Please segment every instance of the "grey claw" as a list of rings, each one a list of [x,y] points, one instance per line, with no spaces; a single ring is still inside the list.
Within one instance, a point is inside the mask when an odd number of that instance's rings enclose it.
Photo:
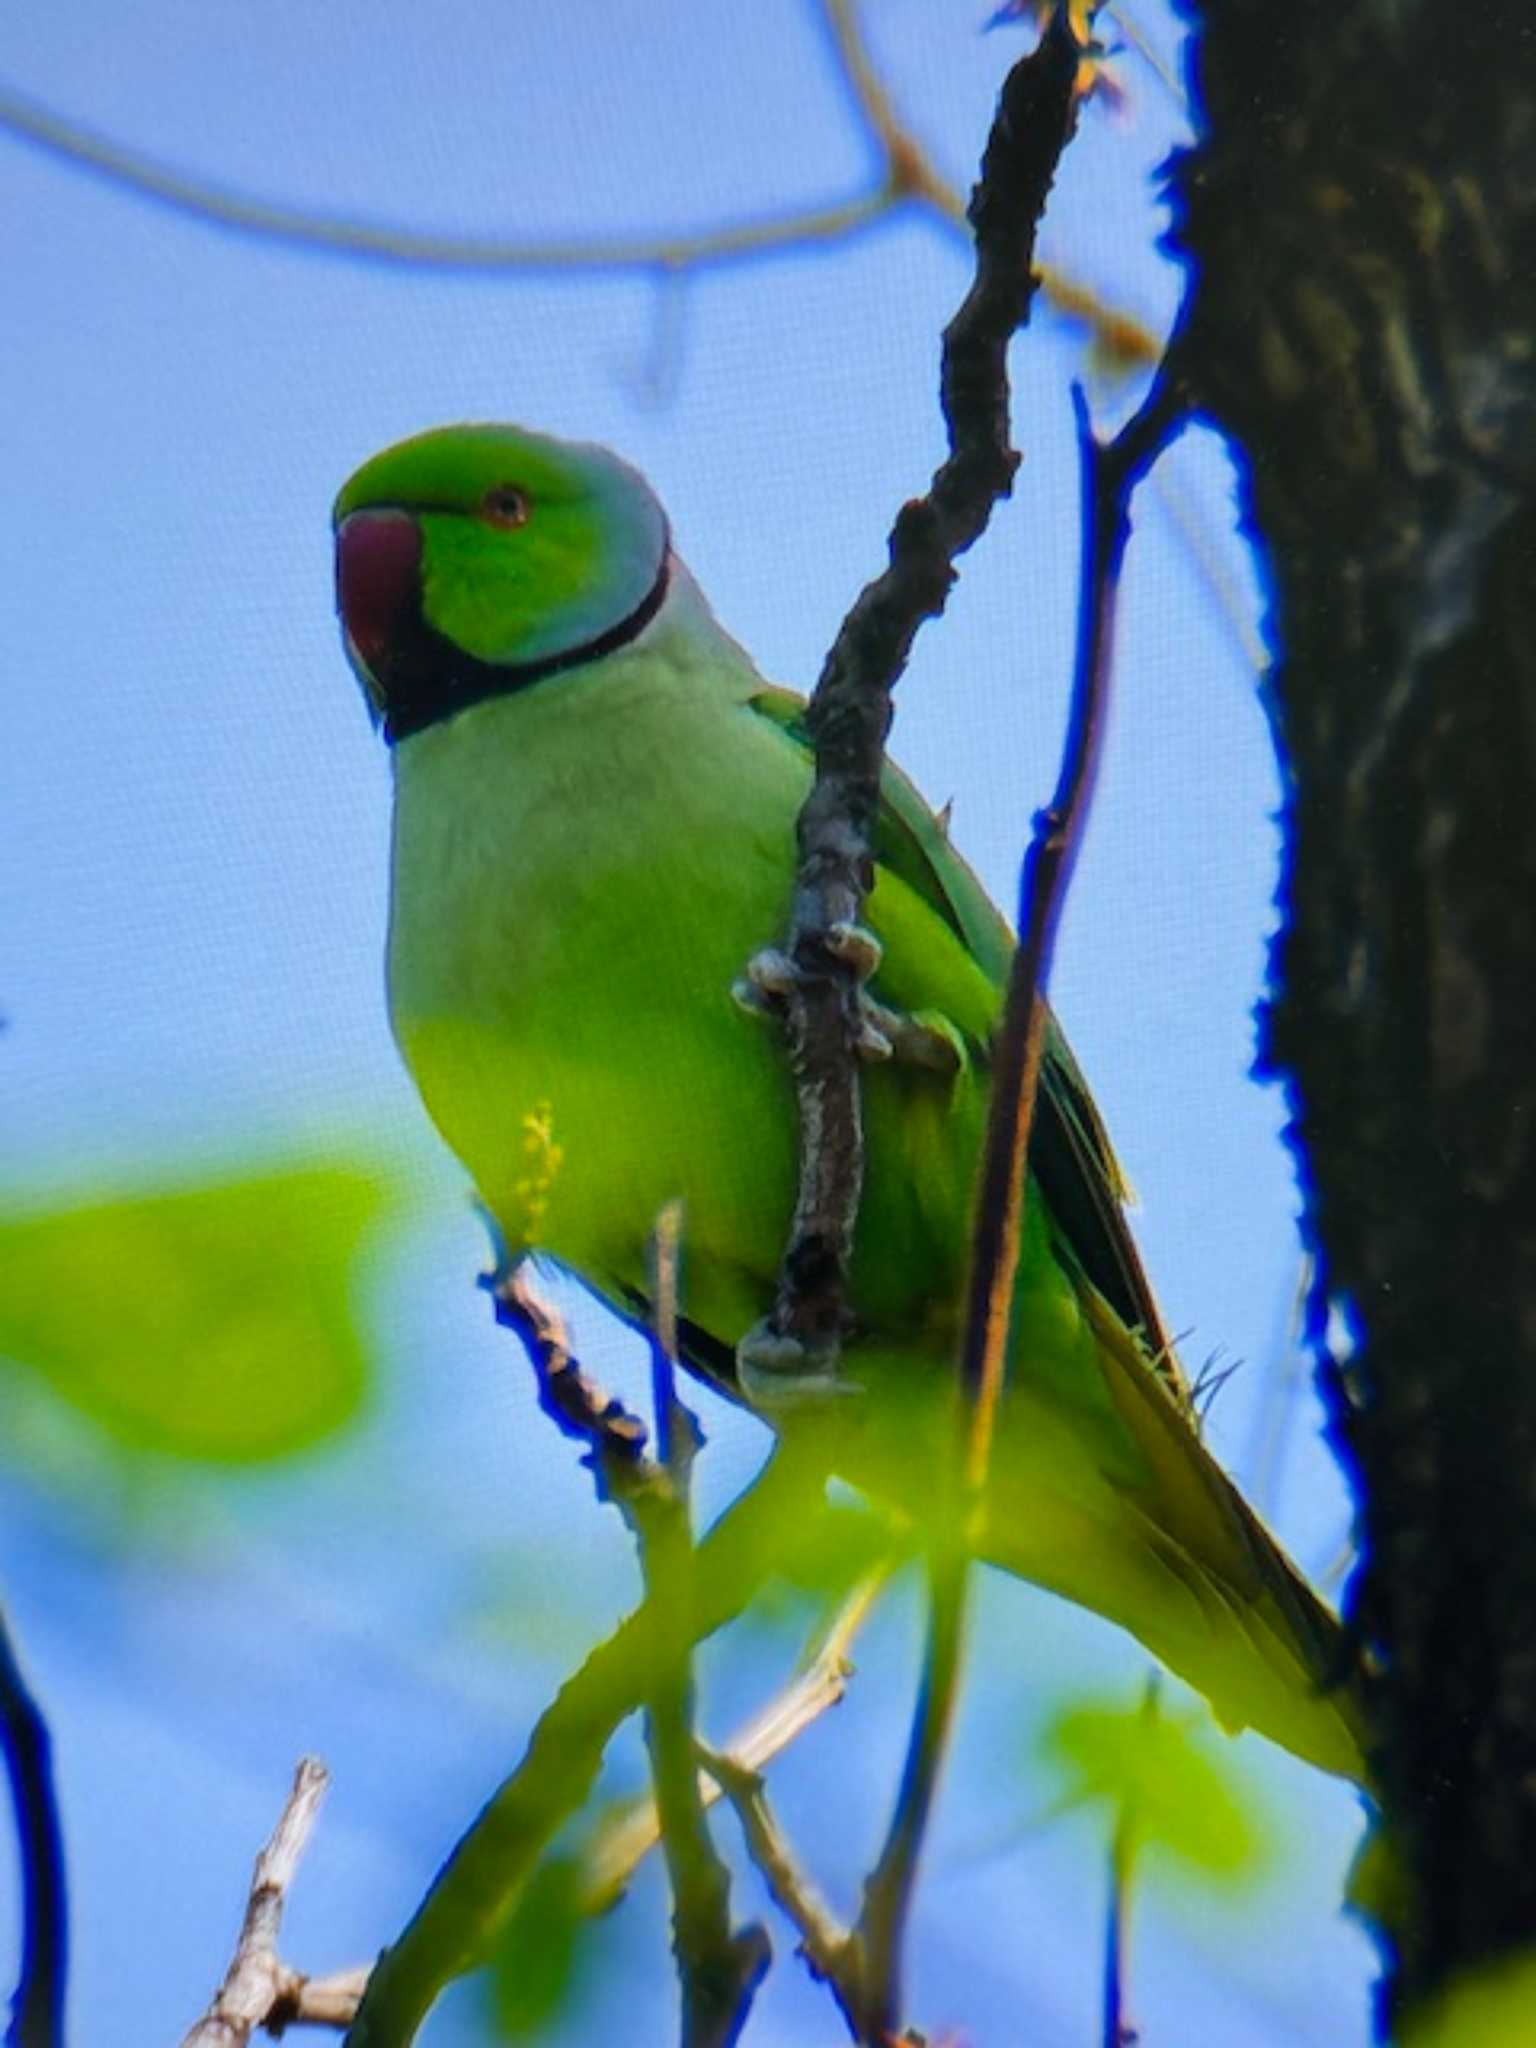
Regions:
[[[743,976],[732,983],[730,993],[733,1001],[744,1011],[756,1017],[767,1017],[775,1014],[778,1006],[747,978]]]
[[[881,1062],[891,1058],[895,1050],[892,1039],[866,1016],[861,1020],[856,1049],[861,1058],[875,1062]]]
[[[759,994],[768,998],[781,999],[787,996],[797,984],[798,976],[793,962],[787,954],[777,948],[766,948],[756,954],[747,964],[746,980]]]
[[[870,980],[878,969],[884,953],[879,941],[867,927],[848,921],[840,921],[827,928],[825,940],[828,950],[854,970],[861,980]]]

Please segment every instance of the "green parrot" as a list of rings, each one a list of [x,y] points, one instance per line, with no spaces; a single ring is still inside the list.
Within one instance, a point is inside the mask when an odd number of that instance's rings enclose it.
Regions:
[[[334,505],[338,603],[347,656],[392,749],[395,793],[387,986],[393,1031],[431,1117],[474,1180],[509,1249],[551,1253],[629,1319],[645,1313],[649,1233],[666,1203],[685,1205],[685,1363],[727,1395],[750,1403],[763,1375],[742,1376],[736,1347],[769,1309],[796,1186],[795,1107],[781,1035],[740,1001],[743,969],[786,925],[796,817],[813,772],[799,698],[767,683],[720,625],[671,544],[664,510],[641,475],[608,451],[498,424],[424,432],[374,457],[349,480]],[[1335,1680],[1339,1628],[1208,1454],[1122,1214],[1125,1186],[1082,1076],[1052,1019],[1036,1115],[1009,1368],[979,1538],[984,1557],[1118,1623],[1206,1696],[1227,1727],[1251,1726],[1324,1769],[1362,1778],[1358,1705]],[[911,782],[887,766],[867,921],[881,948],[871,993],[888,1008],[923,1018],[957,1055],[934,1066],[888,1058],[865,1069],[867,1172],[850,1281],[857,1322],[842,1363],[855,1394],[823,1400],[816,1414],[844,1478],[901,1505],[932,1494],[938,1433],[948,1424],[992,1039],[1013,942],[1008,927]]]

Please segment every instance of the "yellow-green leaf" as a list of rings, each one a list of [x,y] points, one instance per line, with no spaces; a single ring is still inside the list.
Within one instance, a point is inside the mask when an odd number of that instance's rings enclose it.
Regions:
[[[363,1168],[306,1166],[0,1218],[0,1359],[42,1377],[52,1392],[125,1446],[196,1460],[237,1464],[275,1458],[307,1447],[353,1418],[366,1394],[368,1365],[356,1315],[354,1266],[364,1233],[386,1203],[384,1183]]]
[[[583,1872],[579,1859],[557,1855],[545,1858],[529,1880],[500,1939],[490,1973],[493,2010],[499,2038],[505,2041],[530,2040],[568,2009],[573,1998],[588,1985],[589,1971],[581,1968],[593,1930],[585,1912]]]
[[[1175,1717],[1146,1704],[1128,1705],[1083,1700],[1064,1703],[1050,1718],[1041,1734],[1042,1756],[1061,1782],[1064,1805],[1102,1805],[1124,1853],[1159,1849],[1205,1877],[1230,1882],[1253,1875],[1262,1860],[1265,1834],[1245,1789],[1211,1752],[1203,1723],[1194,1717]]]

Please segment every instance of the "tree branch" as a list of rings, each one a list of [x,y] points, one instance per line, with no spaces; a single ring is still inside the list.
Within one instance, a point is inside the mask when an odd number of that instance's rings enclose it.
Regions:
[[[1274,663],[1263,692],[1283,771],[1285,855],[1260,1059],[1284,1084],[1315,1277],[1307,1330],[1335,1446],[1361,1513],[1362,1564],[1345,1593],[1346,1622],[1376,1735],[1369,1761],[1395,1870],[1382,2031],[1398,2035],[1461,1975],[1527,1954],[1536,1925],[1536,1258],[1536,1007],[1536,355],[1536,80],[1528,63],[1501,61],[1504,10],[1483,0],[1448,14],[1424,0],[1266,9],[1205,1],[1191,55],[1206,131],[1174,163],[1177,241],[1192,267],[1183,364],[1202,407],[1242,450],[1242,512],[1262,546]]]
[[[796,1930],[800,1951],[815,1976],[828,1984],[852,2032],[857,2033],[860,1991],[859,1957],[848,1930],[841,1925],[800,1869],[770,1807],[762,1774],[729,1755],[700,1749],[705,1768],[736,1813],[751,1858],[771,1896]]]
[[[897,1801],[882,1852],[865,1885],[860,1915],[852,1939],[859,1966],[855,2020],[858,2040],[872,2048],[886,2048],[900,2023],[906,1927],[916,1886],[917,1872],[957,1701],[967,1607],[968,1557],[952,1536],[931,1548],[928,1563],[929,1602],[922,1674]]]
[[[882,2044],[898,2024],[904,1931],[958,1692],[968,1600],[970,1513],[985,1487],[994,1418],[1007,1366],[1028,1153],[1044,1032],[1046,987],[1060,914],[1088,814],[1108,708],[1113,615],[1134,487],[1185,414],[1174,384],[1159,375],[1136,413],[1106,447],[1093,434],[1081,390],[1074,387],[1083,477],[1083,547],[1078,634],[1069,717],[1055,793],[1037,819],[1021,876],[1020,931],[995,1052],[987,1137],[978,1181],[961,1379],[966,1431],[957,1498],[939,1519],[929,1562],[929,1615],[922,1684],[895,1814],[879,1861],[868,1882],[855,1939],[862,1953],[861,2039]]]
[[[16,1826],[22,1895],[22,1953],[6,2048],[62,2048],[68,1955],[68,1912],[64,1854],[52,1768],[51,1743],[47,1724],[23,1676],[4,1614],[0,1612],[0,1731]]]
[[[622,1504],[637,1546],[643,1584],[657,1627],[643,1721],[660,1836],[672,1891],[673,1945],[682,1995],[682,2048],[732,2048],[749,2014],[752,1998],[772,1955],[761,1926],[732,1930],[729,1874],[712,1841],[696,1763],[692,1666],[695,1559],[689,1515],[689,1485],[694,1454],[702,1439],[696,1419],[677,1396],[674,1363],[678,1298],[679,1209],[674,1203],[664,1211],[652,1236],[653,1380],[657,1432],[665,1461]]]
[[[711,1754],[754,1776],[844,1697],[852,1670],[848,1651],[892,1568],[887,1560],[864,1577],[851,1593],[811,1651],[800,1673],[729,1739],[724,1748]],[[585,1898],[586,1911],[601,1915],[618,1900],[637,1866],[659,1839],[660,1829],[654,1799],[641,1800],[603,1831],[590,1858]],[[711,1805],[723,1795],[718,1775],[708,1763],[700,1775],[700,1796]]]
[[[1185,405],[1173,382],[1160,373],[1137,411],[1107,447],[1094,437],[1080,388],[1074,387],[1081,467],[1083,544],[1077,635],[1070,712],[1056,788],[1048,806],[1038,814],[1021,873],[1019,931],[995,1053],[987,1133],[978,1183],[961,1377],[969,1414],[964,1484],[977,1494],[985,1481],[996,1407],[1006,1370],[1025,1178],[1046,1018],[1045,997],[1061,910],[1086,822],[1108,710],[1113,613],[1129,526],[1129,501],[1134,487],[1185,415]]]
[[[336,216],[236,192],[164,165],[148,155],[86,129],[10,89],[0,87],[0,128],[71,164],[181,214],[258,239],[405,268],[454,272],[587,273],[671,273],[790,251],[853,236],[891,209],[891,196],[878,188],[818,207],[686,234],[545,240],[445,234]]]
[[[863,1143],[857,1063],[864,1030],[859,994],[879,955],[858,924],[873,877],[872,849],[891,696],[922,620],[941,614],[954,578],[953,560],[982,534],[998,499],[1009,491],[1018,458],[1009,444],[1006,354],[1011,337],[1026,320],[1036,282],[1031,267],[1036,229],[1060,156],[1075,127],[1078,45],[1059,11],[1036,47],[1006,79],[968,213],[975,233],[975,274],[965,300],[944,334],[940,397],[951,450],[925,496],[904,505],[891,532],[889,568],[861,593],[836,636],[807,713],[816,752],[816,776],[797,824],[799,860],[786,950],[791,972],[782,994],[799,1113],[801,1174],[774,1308],[740,1348],[748,1373],[828,1370],[852,1321],[847,1274],[862,1187]]]
[[[657,1615],[648,1598],[589,1657],[535,1724],[522,1761],[455,1847],[398,1941],[381,1955],[347,2039],[347,2048],[407,2048],[443,1986],[482,1960],[555,1831],[587,1799],[610,1735],[643,1700],[651,1677]],[[728,1508],[697,1548],[691,1639],[699,1642],[739,1614],[774,1569],[786,1528],[794,1529],[821,1498],[826,1466],[812,1447],[799,1443],[777,1448],[750,1488]]]
[[[330,1778],[323,1764],[312,1757],[299,1763],[289,1796],[271,1837],[257,1857],[241,1931],[230,1968],[206,2015],[185,2036],[181,2048],[246,2048],[255,2030],[266,2023],[276,2031],[285,2020],[299,2017],[296,2000],[305,1980],[282,1964],[276,1951],[285,1897],[308,1842]]]
[[[740,1771],[757,1773],[843,1698],[852,1669],[847,1652],[889,1573],[889,1561],[866,1575],[818,1638],[800,1675],[735,1733],[722,1755]],[[270,2003],[254,2024],[283,2027],[301,2024],[346,2030],[355,2018],[371,1973],[364,1967],[310,1978],[273,1960]],[[595,1918],[607,1912],[617,1902],[637,1866],[661,1838],[656,1801],[650,1797],[604,1828],[590,1856],[581,1909]],[[698,1772],[699,1796],[706,1806],[723,1796],[715,1775]]]

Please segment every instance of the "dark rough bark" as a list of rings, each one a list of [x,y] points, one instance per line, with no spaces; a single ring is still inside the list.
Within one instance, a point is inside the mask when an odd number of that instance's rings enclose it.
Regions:
[[[1337,1446],[1356,1484],[1367,1552],[1347,1601],[1356,1640],[1377,1659],[1378,1790],[1414,1903],[1387,1991],[1390,2010],[1417,2003],[1458,1971],[1536,1940],[1536,487],[1536,37],[1525,11],[1486,0],[1209,0],[1197,10],[1194,74],[1208,135],[1173,166],[1178,241],[1194,268],[1178,363],[1196,398],[1244,451],[1250,516],[1269,567],[1276,657],[1267,703],[1287,773],[1290,854],[1264,1052],[1287,1082],[1325,1298],[1348,1306],[1359,1340],[1348,1366],[1322,1368]]]

